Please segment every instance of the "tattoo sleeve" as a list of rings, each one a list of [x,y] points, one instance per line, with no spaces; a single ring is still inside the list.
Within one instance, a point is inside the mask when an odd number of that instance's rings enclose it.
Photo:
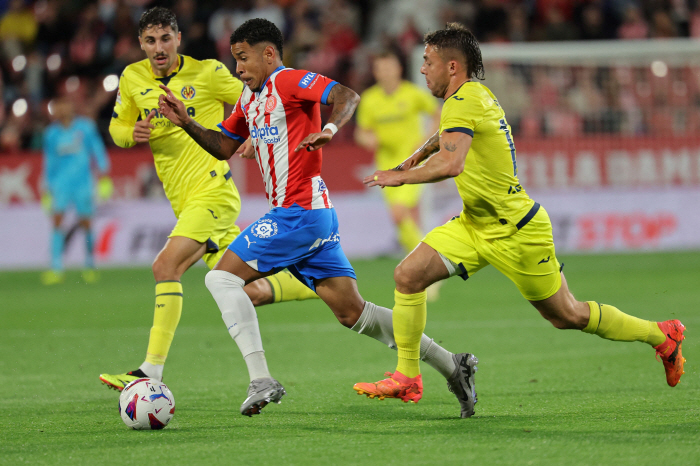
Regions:
[[[203,148],[213,156],[220,160],[229,160],[237,148],[236,144],[240,144],[224,135],[220,132],[205,128],[195,121],[191,117],[188,122],[182,127],[187,134],[193,139]]]
[[[360,99],[359,95],[352,90],[337,83],[331,90],[327,99],[327,103],[333,105],[332,112],[327,122],[335,125],[339,128],[350,120],[351,117],[359,103]]]
[[[422,162],[422,160],[440,150],[440,141],[439,132],[437,132],[427,140],[415,153],[418,154]]]

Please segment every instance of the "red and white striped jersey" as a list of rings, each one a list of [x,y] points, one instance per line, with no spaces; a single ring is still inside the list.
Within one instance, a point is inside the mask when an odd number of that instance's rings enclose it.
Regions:
[[[314,72],[278,67],[263,84],[261,92],[257,93],[245,87],[231,115],[219,125],[223,133],[236,140],[243,142],[250,136],[256,152],[256,157],[261,171],[270,208],[279,207],[286,208],[296,204],[308,210],[332,207],[327,187],[321,177],[322,151],[293,151],[307,135],[321,131],[320,103],[326,104],[331,88],[338,83]]]

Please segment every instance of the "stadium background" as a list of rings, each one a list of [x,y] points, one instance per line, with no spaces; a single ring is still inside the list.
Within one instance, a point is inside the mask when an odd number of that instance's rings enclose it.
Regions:
[[[214,57],[235,69],[228,45],[230,32],[248,17],[265,17],[276,23],[285,34],[285,65],[321,72],[361,92],[371,84],[371,54],[387,46],[399,47],[406,56],[406,75],[420,84],[421,34],[454,20],[470,25],[483,44],[486,80],[506,111],[515,139],[520,180],[533,197],[547,207],[553,219],[557,244],[561,251],[667,250],[700,247],[700,136],[700,6],[694,1],[618,0],[492,0],[474,1],[423,0],[381,1],[178,1],[165,3],[176,11],[183,36],[180,52],[200,59]],[[2,97],[0,109],[0,239],[5,245],[20,236],[33,248],[3,252],[0,268],[43,268],[48,262],[49,219],[39,206],[41,188],[41,135],[50,118],[51,100],[58,95],[70,94],[80,112],[96,120],[109,148],[116,191],[112,200],[99,206],[96,219],[97,259],[99,266],[148,264],[162,245],[175,220],[155,174],[149,149],[145,144],[127,151],[114,146],[107,131],[119,76],[125,65],[144,58],[135,33],[139,15],[152,4],[141,0],[87,2],[64,0],[35,1],[0,1]],[[343,245],[352,259],[399,253],[379,190],[366,190],[359,180],[372,170],[372,155],[354,145],[351,124],[325,150],[323,173],[342,220]],[[235,182],[244,195],[240,226],[245,226],[267,209],[255,162],[231,160]],[[443,222],[461,209],[452,182],[432,185],[423,200],[423,224],[426,229]],[[81,241],[69,241],[67,264],[82,263]]]
[[[466,281],[448,280],[430,307],[426,332],[452,351],[471,351],[479,357],[477,414],[471,419],[459,419],[456,402],[434,370],[425,369],[425,396],[417,406],[359,398],[350,387],[359,380],[372,380],[395,364],[395,353],[340,326],[320,301],[291,302],[259,308],[258,315],[269,367],[289,392],[282,405],[266,407],[262,416],[247,419],[237,412],[248,385],[245,364],[221,323],[221,316],[204,284],[205,266],[184,274],[185,307],[164,375],[177,400],[177,414],[165,431],[129,432],[116,414],[116,393],[99,385],[98,373],[130,369],[142,359],[152,318],[153,276],[149,266],[175,221],[157,180],[147,145],[128,151],[113,147],[107,131],[119,73],[129,63],[143,58],[134,29],[140,13],[151,4],[141,0],[88,2],[0,0],[0,245],[0,386],[0,464],[80,464],[156,462],[167,464],[357,464],[613,464],[618,465],[699,464],[698,419],[700,415],[696,336],[700,251],[700,229],[699,51],[700,19],[697,2],[678,0],[606,0],[450,1],[444,0],[172,2],[183,30],[182,53],[202,58],[217,56],[232,68],[228,48],[229,30],[248,17],[265,16],[285,31],[287,65],[325,73],[360,91],[370,85],[369,56],[388,43],[397,43],[411,61],[409,76],[415,80],[422,33],[455,19],[472,26],[482,42],[487,78],[513,126],[521,180],[533,197],[548,208],[569,284],[578,298],[605,301],[644,319],[680,318],[689,327],[682,351],[688,361],[681,385],[668,388],[660,364],[646,345],[611,342],[577,332],[555,330],[530,307],[503,275],[488,267]],[[41,286],[38,271],[48,266],[49,219],[39,206],[41,162],[40,141],[52,97],[69,92],[81,111],[97,120],[112,157],[116,196],[97,210],[96,233],[101,281],[87,286],[72,269],[61,286]],[[393,301],[393,270],[400,256],[379,190],[365,190],[358,179],[371,169],[371,155],[353,145],[351,128],[344,128],[325,151],[324,175],[341,218],[343,245],[352,257],[363,297],[388,307]],[[266,209],[256,164],[237,160],[232,167],[243,196],[242,226]],[[460,210],[459,200],[450,181],[432,186],[425,196],[424,223],[429,226]],[[80,267],[83,248],[78,233],[69,241],[69,264]]]

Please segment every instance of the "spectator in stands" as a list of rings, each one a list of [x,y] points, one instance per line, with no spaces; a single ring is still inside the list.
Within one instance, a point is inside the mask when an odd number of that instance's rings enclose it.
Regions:
[[[624,20],[618,30],[617,36],[622,39],[644,39],[648,37],[649,32],[649,28],[647,23],[644,19],[638,6],[633,4],[628,4],[624,12]]]

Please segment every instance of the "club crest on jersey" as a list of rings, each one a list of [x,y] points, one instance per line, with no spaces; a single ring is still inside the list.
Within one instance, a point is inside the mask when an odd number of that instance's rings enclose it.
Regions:
[[[272,144],[276,143],[280,141],[279,130],[277,126],[270,126],[266,124],[261,128],[253,128],[250,134],[253,139],[259,139],[263,142],[267,144]]]
[[[309,72],[301,79],[298,85],[302,88],[307,88],[313,81],[317,74],[312,72]]]
[[[277,100],[275,96],[271,95],[267,100],[265,106],[265,111],[269,113],[273,111],[277,104]]]
[[[196,92],[193,86],[189,85],[187,85],[182,88],[181,93],[181,94],[184,99],[190,100],[195,97]]]
[[[251,227],[251,231],[256,237],[261,238],[268,238],[277,234],[278,230],[277,223],[269,219],[260,219]]]

